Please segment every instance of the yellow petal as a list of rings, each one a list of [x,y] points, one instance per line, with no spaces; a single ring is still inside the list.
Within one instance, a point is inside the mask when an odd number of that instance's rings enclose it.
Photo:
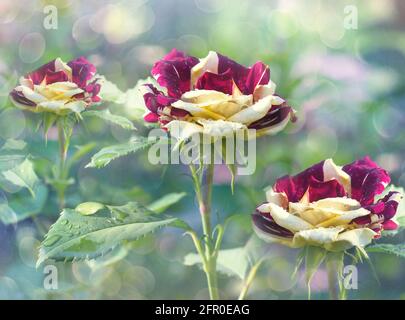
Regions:
[[[335,215],[335,216],[318,224],[317,227],[328,227],[333,226],[344,225],[350,223],[353,219],[370,214],[370,211],[367,210],[363,208],[359,208],[359,209],[348,211],[337,211],[339,210],[332,211]]]

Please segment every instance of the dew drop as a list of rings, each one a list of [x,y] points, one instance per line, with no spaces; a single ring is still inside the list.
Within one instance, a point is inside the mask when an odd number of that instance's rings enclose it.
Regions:
[[[48,247],[53,245],[61,239],[61,236],[59,235],[53,235],[49,237],[48,237],[43,243],[44,246]]]

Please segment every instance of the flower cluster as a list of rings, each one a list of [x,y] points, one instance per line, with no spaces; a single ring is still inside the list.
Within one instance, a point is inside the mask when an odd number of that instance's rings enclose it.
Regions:
[[[320,246],[331,251],[342,251],[354,246],[361,248],[370,243],[372,239],[380,236],[382,230],[391,230],[399,227],[393,219],[401,196],[398,192],[390,192],[375,202],[375,197],[383,192],[390,181],[389,175],[369,158],[369,156],[342,167],[338,166],[330,159],[321,162],[294,176],[285,176],[277,180],[275,184],[266,194],[267,202],[259,206],[253,216],[254,229],[259,236],[265,240],[277,242],[292,247],[301,247],[307,245]]]
[[[211,51],[204,59],[198,59],[174,49],[154,65],[152,73],[160,86],[165,88],[166,92],[161,91],[151,84],[145,85],[143,94],[146,105],[149,111],[144,118],[149,122],[158,122],[174,136],[181,139],[196,133],[201,133],[211,136],[225,136],[242,129],[256,129],[257,134],[273,134],[283,129],[290,119],[294,119],[294,112],[284,99],[275,94],[276,85],[270,80],[270,68],[261,62],[257,62],[251,68],[245,67],[222,55]]]
[[[100,84],[95,77],[96,70],[95,66],[82,57],[81,57],[66,63],[58,58],[42,66],[38,69],[28,74],[20,79],[20,85],[14,88],[10,94],[11,101],[18,107],[33,112],[51,112],[60,115],[64,115],[72,112],[79,113],[86,109],[90,104],[100,101],[98,94],[100,90]]]

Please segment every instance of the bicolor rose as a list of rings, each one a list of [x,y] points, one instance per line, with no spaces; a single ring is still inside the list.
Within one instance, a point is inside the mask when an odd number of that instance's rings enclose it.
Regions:
[[[64,115],[73,112],[79,113],[84,110],[93,103],[101,101],[98,95],[100,88],[100,84],[95,77],[96,69],[94,65],[87,61],[83,56],[67,63],[58,58],[42,66],[38,69],[28,74],[20,79],[20,84],[11,91],[10,96],[13,103],[19,108],[33,112],[51,112],[60,115]]]
[[[261,62],[257,62],[251,67],[245,67],[226,57],[216,52],[209,52],[208,56],[202,59],[195,58],[175,49],[155,64],[152,70],[152,74],[160,86],[164,88],[165,92],[158,89],[151,84],[145,85],[143,94],[146,105],[149,111],[144,118],[146,122],[158,122],[174,136],[178,138],[185,138],[195,133],[203,133],[209,136],[225,136],[241,129],[256,129],[258,134],[274,134],[283,129],[290,120],[294,118],[294,112],[284,99],[275,94],[276,86],[270,79],[270,68]]]
[[[402,196],[397,192],[391,192],[376,201],[376,196],[382,193],[391,180],[388,173],[369,158],[369,156],[342,167],[338,166],[330,159],[321,162],[294,176],[285,176],[277,180],[273,187],[266,192],[267,202],[257,207],[253,216],[253,225],[258,236],[267,241],[280,243],[295,248],[308,245],[319,246],[331,251],[340,251],[348,249],[354,246],[362,248],[381,235],[381,231],[395,229],[399,226],[393,219]]]

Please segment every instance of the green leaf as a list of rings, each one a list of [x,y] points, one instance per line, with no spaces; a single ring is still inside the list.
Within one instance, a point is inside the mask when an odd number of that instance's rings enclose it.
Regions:
[[[29,190],[33,197],[35,196],[34,189],[35,184],[38,182],[38,178],[34,171],[33,164],[29,159],[25,159],[22,163],[13,168],[3,172],[2,173],[5,179],[17,186],[26,188]]]
[[[35,197],[32,197],[30,193],[26,190],[13,194],[8,201],[4,198],[0,200],[0,221],[5,224],[13,224],[21,221],[25,219],[36,215],[41,212],[46,202],[48,194],[48,189],[44,185],[39,183],[34,188]]]
[[[165,226],[172,226],[181,228],[185,228],[186,224],[179,219],[155,213],[142,206],[135,202],[131,202],[123,206],[105,206],[106,208],[92,215],[83,215],[72,209],[64,209],[60,217],[50,229],[41,245],[39,258],[37,262],[38,266],[47,259],[64,260],[70,260],[94,258],[102,255],[125,241],[136,240]]]
[[[85,116],[95,116],[108,122],[112,123],[121,127],[128,130],[136,130],[136,129],[133,124],[130,120],[122,116],[112,114],[109,109],[104,109],[106,110],[95,110],[87,111],[82,114]]]
[[[218,253],[217,262],[217,270],[222,273],[229,276],[236,276],[241,279],[245,279],[252,267],[261,259],[268,258],[270,257],[264,250],[263,244],[257,242],[255,237],[251,237],[245,246],[229,249],[220,250]],[[188,253],[182,262],[187,266],[198,265],[202,268],[202,261],[200,256],[195,253]]]
[[[114,160],[120,157],[133,153],[151,146],[156,142],[156,139],[150,139],[143,137],[139,136],[135,136],[125,143],[109,146],[102,149],[94,155],[92,157],[90,163],[85,166],[88,167],[94,167],[99,168],[104,167]]]
[[[370,253],[382,253],[391,254],[395,255],[399,257],[405,258],[405,244],[401,243],[403,244],[377,244],[366,247],[366,251]]]
[[[147,208],[157,213],[161,213],[168,209],[171,206],[175,204],[181,200],[187,194],[184,192],[180,193],[170,193],[155,201],[147,206]]]

